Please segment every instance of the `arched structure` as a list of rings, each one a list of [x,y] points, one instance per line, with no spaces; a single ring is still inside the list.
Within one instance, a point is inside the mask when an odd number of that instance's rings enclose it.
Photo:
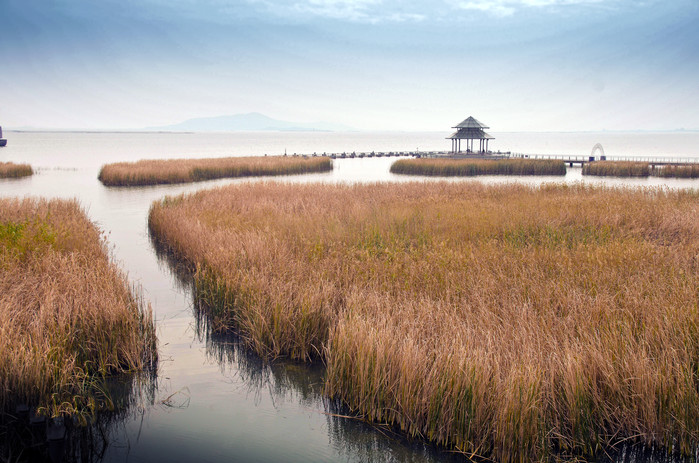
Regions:
[[[453,128],[458,130],[447,138],[452,140],[452,147],[451,151],[456,154],[461,152],[461,140],[466,140],[466,151],[470,153],[474,152],[473,140],[479,140],[479,153],[484,153],[488,151],[488,141],[494,138],[483,130],[489,128],[474,118],[470,116]]]
[[[593,146],[590,157],[595,159],[596,152],[599,152],[601,161],[606,159],[606,158],[604,150],[601,144],[597,143]]]

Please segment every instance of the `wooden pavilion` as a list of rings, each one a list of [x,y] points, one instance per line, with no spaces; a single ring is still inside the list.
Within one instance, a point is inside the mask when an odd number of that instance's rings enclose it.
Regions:
[[[489,128],[470,115],[469,117],[453,128],[458,130],[447,138],[452,140],[452,153],[461,153],[461,140],[466,140],[466,153],[474,153],[474,140],[479,140],[479,148],[478,153],[488,153],[488,141],[494,138],[483,130]]]

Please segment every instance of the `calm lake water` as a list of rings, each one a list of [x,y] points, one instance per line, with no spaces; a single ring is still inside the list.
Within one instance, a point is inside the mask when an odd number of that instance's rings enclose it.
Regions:
[[[260,181],[256,179],[211,181],[196,184],[134,188],[106,188],[96,180],[100,167],[105,163],[161,158],[188,158],[278,154],[368,151],[446,150],[450,145],[445,133],[176,133],[22,133],[5,131],[9,146],[0,149],[0,160],[32,164],[37,173],[28,179],[0,180],[0,196],[32,196],[78,198],[92,220],[107,233],[114,257],[153,307],[158,327],[160,362],[156,378],[144,386],[145,394],[136,395],[129,410],[108,421],[91,458],[101,461],[194,461],[287,462],[356,461],[397,462],[464,461],[464,457],[416,442],[410,442],[387,429],[342,416],[344,412],[322,398],[322,368],[282,363],[266,364],[238,347],[234,339],[208,336],[196,314],[188,284],[154,248],[147,231],[147,215],[150,204],[166,195],[173,195],[236,182]],[[492,149],[535,154],[589,154],[594,143],[602,143],[608,156],[699,157],[699,132],[679,133],[538,133],[492,134],[497,137]],[[396,158],[335,159],[333,172],[273,179],[292,182],[363,182],[416,180],[412,177],[390,175],[389,168]],[[512,178],[496,177],[449,181],[511,182],[585,182],[615,185],[660,186],[671,188],[699,188],[699,180],[582,178],[580,168],[571,168],[565,177]]]

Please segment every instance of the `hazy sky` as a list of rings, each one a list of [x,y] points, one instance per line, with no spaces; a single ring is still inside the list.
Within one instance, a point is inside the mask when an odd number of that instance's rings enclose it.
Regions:
[[[27,127],[119,129],[172,124],[188,118],[257,112],[279,119],[301,122],[328,121],[365,129],[445,130],[471,115],[490,125],[493,131],[609,130],[699,128],[699,0],[433,0],[427,1],[357,0],[0,0],[0,126]]]

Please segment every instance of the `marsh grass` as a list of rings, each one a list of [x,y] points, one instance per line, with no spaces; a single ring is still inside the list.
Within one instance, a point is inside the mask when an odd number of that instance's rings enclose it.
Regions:
[[[136,186],[195,182],[223,178],[238,177],[285,175],[332,171],[332,160],[326,157],[279,156],[265,156],[263,157],[241,157],[194,159],[148,160],[130,163],[126,162],[120,163],[108,164],[102,167],[98,178],[105,186]]]
[[[33,175],[33,171],[30,165],[26,164],[17,164],[10,162],[0,162],[0,178],[19,178]]]
[[[657,169],[654,169],[653,174],[661,177],[684,178],[699,178],[699,164],[694,164],[692,165],[667,165]]]
[[[566,175],[566,167],[564,161],[552,160],[512,159],[439,159],[422,158],[418,159],[401,159],[391,165],[390,172],[397,174],[437,176],[466,176],[489,175]]]
[[[325,392],[365,418],[398,426],[410,435],[498,461],[548,460],[553,453],[590,456],[621,440],[662,447],[668,452],[692,455],[699,442],[699,192],[605,188],[582,185],[486,185],[442,182],[362,185],[287,185],[271,183],[232,186],[156,202],[149,213],[149,230],[175,254],[195,267],[196,297],[207,309],[214,331],[235,330],[244,344],[262,356],[324,361],[327,366]]]
[[[624,161],[597,161],[583,164],[582,175],[603,176],[626,177],[648,177],[651,173],[650,164],[646,162]]]
[[[0,208],[0,409],[5,409],[15,403],[29,403],[41,408],[51,415],[93,412],[102,407],[111,407],[109,399],[104,393],[104,379],[111,374],[137,371],[154,365],[157,359],[154,324],[150,308],[131,292],[126,276],[109,259],[106,241],[99,231],[87,218],[75,201],[32,199],[1,199]]]

